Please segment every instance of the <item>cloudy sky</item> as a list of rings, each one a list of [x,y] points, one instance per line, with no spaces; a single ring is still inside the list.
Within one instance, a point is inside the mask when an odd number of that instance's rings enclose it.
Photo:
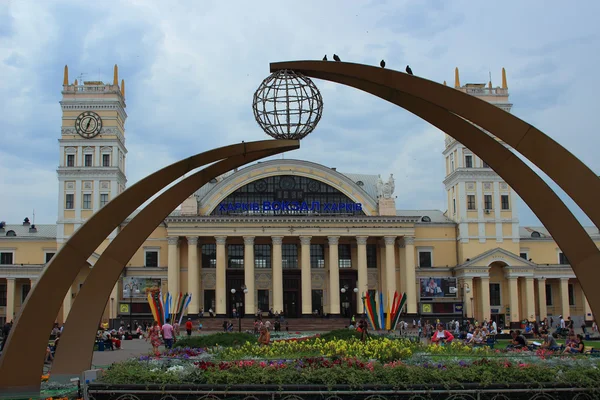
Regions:
[[[403,70],[408,63],[416,74],[440,82],[453,82],[454,66],[460,69],[462,83],[485,83],[491,73],[493,86],[499,85],[501,68],[506,67],[514,114],[540,128],[583,160],[595,171],[600,171],[598,94],[600,90],[600,29],[597,24],[600,2],[595,0],[571,2],[520,0],[499,2],[426,0],[344,0],[288,2],[259,0],[183,1],[130,0],[93,2],[81,0],[0,0],[0,219],[16,224],[35,210],[37,223],[55,223],[57,212],[57,168],[61,110],[59,104],[64,64],[68,64],[72,80],[82,73],[85,80],[112,81],[112,66],[118,63],[121,77],[126,80],[128,169],[129,184],[177,160],[217,146],[267,138],[254,121],[251,108],[252,93],[269,73],[269,62],[320,58],[337,53],[343,60],[376,65],[384,58],[389,68]],[[443,133],[409,113],[369,95],[341,86],[316,80],[325,101],[324,116],[316,131],[304,140],[301,149],[285,156],[313,161],[347,172],[395,175],[398,209],[447,209],[443,184]],[[525,225],[539,224],[534,214],[522,203],[519,217]],[[583,222],[591,224],[568,198],[566,202]]]

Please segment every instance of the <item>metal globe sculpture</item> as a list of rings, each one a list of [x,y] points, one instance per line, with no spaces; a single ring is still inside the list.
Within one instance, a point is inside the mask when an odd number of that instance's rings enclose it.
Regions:
[[[298,140],[304,138],[315,129],[322,116],[323,104],[322,96],[314,83],[308,77],[290,70],[280,70],[273,73],[262,82],[254,94],[253,101],[253,108],[255,119],[265,133],[276,139],[285,139]]]

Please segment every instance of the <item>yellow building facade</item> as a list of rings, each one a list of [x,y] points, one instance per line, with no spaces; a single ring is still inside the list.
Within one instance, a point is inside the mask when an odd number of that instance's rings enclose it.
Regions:
[[[566,258],[544,227],[520,227],[517,210],[518,197],[504,181],[471,151],[448,136],[445,140],[447,211],[397,209],[394,199],[395,184],[393,176],[383,180],[379,175],[340,172],[334,168],[306,161],[285,159],[260,162],[222,175],[196,191],[153,232],[126,266],[107,303],[103,321],[152,319],[144,290],[153,286],[172,293],[189,292],[193,296],[187,313],[196,318],[201,312],[227,316],[235,309],[250,317],[260,312],[282,312],[289,318],[318,315],[345,316],[363,313],[363,296],[370,290],[390,295],[397,291],[407,293],[406,314],[427,319],[491,318],[504,325],[516,325],[521,321],[569,315],[578,323],[593,320],[589,305]],[[0,320],[13,320],[44,266],[68,238],[87,218],[126,188],[125,85],[118,82],[118,70],[115,66],[113,83],[69,81],[67,67],[64,75],[58,174],[59,193],[57,225],[34,225],[26,218],[22,224],[2,224],[0,231]],[[504,69],[501,88],[490,84],[462,84],[455,70],[455,88],[481,98],[511,112]],[[91,267],[117,233],[118,229],[95,251],[66,296],[57,321],[62,324]],[[597,228],[586,228],[595,242],[600,242],[600,235]],[[135,214],[122,223],[124,227]]]

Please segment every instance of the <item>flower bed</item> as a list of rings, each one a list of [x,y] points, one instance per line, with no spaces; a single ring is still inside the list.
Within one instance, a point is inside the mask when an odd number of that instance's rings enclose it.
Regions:
[[[223,385],[227,386],[255,384],[266,385],[346,385],[352,388],[375,384],[403,388],[413,385],[429,386],[436,385],[454,386],[473,383],[485,386],[497,384],[521,384],[550,382],[578,387],[600,388],[600,369],[581,366],[548,367],[541,365],[511,362],[507,360],[492,360],[484,358],[456,363],[426,363],[419,365],[408,365],[400,361],[386,363],[374,362],[367,362],[352,358],[341,358],[333,360],[322,358],[303,358],[292,360],[255,361],[253,360],[212,362],[208,361],[188,362],[178,365],[152,367],[136,361],[131,361],[113,365],[103,373],[102,382],[112,384],[130,384],[134,383],[155,384],[194,384]]]

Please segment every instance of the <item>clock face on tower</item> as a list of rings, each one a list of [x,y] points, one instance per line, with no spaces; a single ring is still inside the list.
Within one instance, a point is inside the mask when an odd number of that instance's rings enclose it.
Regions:
[[[88,111],[84,112],[78,116],[75,122],[75,128],[78,134],[84,138],[90,139],[96,136],[100,133],[102,125],[102,121],[99,115],[93,112]]]

